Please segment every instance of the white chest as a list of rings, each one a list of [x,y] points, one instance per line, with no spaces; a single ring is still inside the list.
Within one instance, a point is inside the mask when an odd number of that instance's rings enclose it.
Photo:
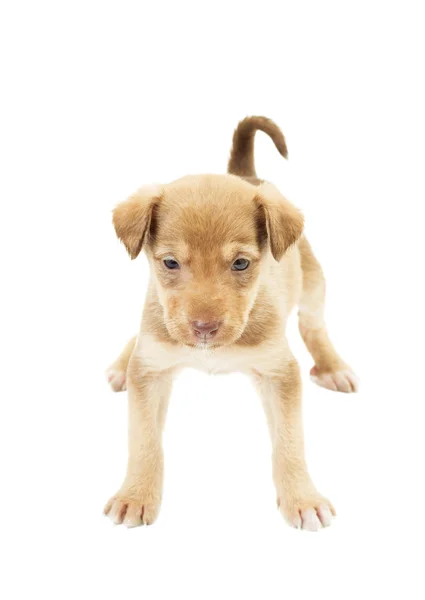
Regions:
[[[163,370],[175,367],[186,367],[198,369],[211,374],[228,373],[238,371],[246,372],[253,368],[270,363],[272,349],[264,347],[238,347],[234,346],[212,349],[193,348],[175,345],[160,343],[151,336],[144,336],[139,338],[136,351],[142,358],[144,363],[155,369]]]

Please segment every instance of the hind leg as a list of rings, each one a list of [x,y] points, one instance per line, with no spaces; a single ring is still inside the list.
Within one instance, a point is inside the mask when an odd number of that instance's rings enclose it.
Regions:
[[[136,343],[137,336],[134,336],[126,345],[119,356],[108,368],[105,373],[108,381],[113,391],[118,392],[127,390],[127,378],[126,378],[128,363]]]
[[[299,307],[299,329],[307,348],[315,361],[315,365],[310,372],[312,380],[319,385],[333,391],[350,392],[358,392],[358,380],[352,370],[341,358],[336,351],[329,338],[324,319],[325,293],[325,281],[321,267],[314,255],[307,240],[302,238],[299,244],[303,277],[303,287]]]

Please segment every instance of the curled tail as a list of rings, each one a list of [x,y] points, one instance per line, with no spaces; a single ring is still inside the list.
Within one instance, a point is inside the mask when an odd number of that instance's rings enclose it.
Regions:
[[[244,177],[257,177],[255,169],[254,156],[254,137],[257,130],[260,130],[270,136],[279,152],[284,158],[288,158],[288,153],[285,139],[281,131],[273,121],[265,117],[257,116],[252,116],[244,118],[238,125],[233,136],[233,141],[230,158],[228,164],[228,172],[237,175]]]

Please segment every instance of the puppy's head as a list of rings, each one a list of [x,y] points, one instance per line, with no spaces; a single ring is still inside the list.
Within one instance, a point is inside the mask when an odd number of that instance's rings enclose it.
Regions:
[[[192,346],[214,347],[231,344],[241,336],[246,326],[259,289],[273,259],[279,261],[289,246],[295,242],[301,234],[303,226],[302,215],[269,183],[256,187],[232,175],[187,176],[168,185],[140,189],[134,196],[116,207],[113,219],[117,234],[126,247],[131,257],[135,258],[144,246],[150,263],[159,301],[163,309],[164,322],[169,334],[175,341]]]

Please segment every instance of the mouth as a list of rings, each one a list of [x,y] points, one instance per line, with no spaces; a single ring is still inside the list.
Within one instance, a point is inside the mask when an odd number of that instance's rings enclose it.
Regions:
[[[167,328],[170,335],[174,340],[183,345],[190,348],[199,350],[210,351],[218,349],[222,347],[228,346],[236,342],[242,334],[243,328],[240,330],[224,327],[217,334],[212,336],[206,335],[200,336],[193,333],[185,327],[174,326],[174,323],[167,323]]]
[[[210,350],[218,348],[224,344],[218,343],[216,342],[218,341],[208,340],[196,340],[186,344],[187,345],[193,348],[203,350]]]

